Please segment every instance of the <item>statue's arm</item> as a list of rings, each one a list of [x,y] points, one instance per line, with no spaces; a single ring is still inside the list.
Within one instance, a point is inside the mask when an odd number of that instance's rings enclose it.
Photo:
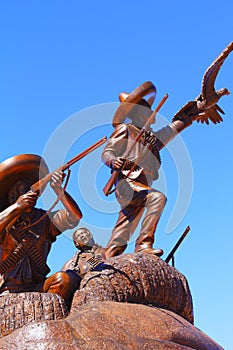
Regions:
[[[53,174],[51,181],[51,186],[54,191],[59,198],[63,205],[65,209],[66,210],[60,210],[53,216],[52,220],[54,224],[58,227],[64,228],[60,231],[64,231],[66,229],[72,228],[76,226],[79,222],[82,217],[82,213],[81,210],[76,202],[71,196],[70,194],[66,192],[62,186],[64,175],[62,171],[58,171]],[[64,226],[65,223],[65,228]]]
[[[174,137],[178,135],[178,133],[179,133],[192,124],[192,119],[190,118],[185,119],[187,120],[178,120],[174,121],[161,129],[155,132],[159,145],[159,149],[161,149],[167,145]]]
[[[0,214],[0,231],[3,231],[7,226],[11,224],[11,226],[12,226],[19,216],[24,212],[28,210],[32,210],[30,209],[35,206],[38,197],[37,193],[30,191],[26,192],[28,193],[22,195],[17,199],[15,203],[11,205],[3,211]]]
[[[102,154],[102,160],[106,165],[112,169],[115,169],[115,166],[119,160],[120,157],[122,157],[125,151],[127,143],[128,135],[127,125],[125,124],[119,124],[115,129],[111,136],[110,137],[106,145]]]
[[[10,206],[6,209],[0,213],[0,232],[4,230],[11,222],[16,220],[19,216],[21,212],[19,207],[15,202],[14,204]]]
[[[177,120],[173,121],[170,125],[176,133],[179,133],[191,125],[192,125],[193,119],[194,118],[188,117],[186,118],[183,119],[185,120]]]

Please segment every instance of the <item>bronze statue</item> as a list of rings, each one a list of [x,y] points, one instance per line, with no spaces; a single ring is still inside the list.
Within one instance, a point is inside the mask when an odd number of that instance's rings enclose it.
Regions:
[[[62,271],[67,271],[71,270],[75,272],[80,278],[80,282],[82,277],[89,271],[98,269],[102,266],[103,262],[103,253],[104,249],[95,242],[92,233],[86,228],[78,228],[73,234],[73,240],[74,244],[77,249],[77,251],[74,256],[65,263],[62,268]]]
[[[202,87],[200,95],[194,100],[189,102],[179,110],[176,114],[173,119],[182,118],[182,116],[191,115],[196,117],[197,122],[209,124],[209,119],[215,124],[224,121],[219,113],[225,114],[224,112],[217,104],[220,98],[225,95],[229,95],[230,93],[225,87],[216,91],[214,85],[217,75],[222,65],[227,57],[233,49],[233,42],[231,42],[208,68],[203,76],[202,81]]]
[[[226,57],[233,49],[233,41],[209,67],[203,77],[201,96],[185,105],[173,118],[172,123],[154,133],[147,121],[153,113],[151,108],[155,98],[156,88],[151,82],[146,82],[130,93],[120,93],[119,98],[121,103],[114,116],[113,121],[114,131],[110,137],[102,155],[103,162],[112,169],[113,173],[117,173],[116,188],[116,196],[121,208],[120,213],[105,251],[106,258],[123,253],[144,212],[145,214],[136,243],[135,252],[151,253],[160,257],[163,253],[162,249],[153,249],[155,231],[166,202],[166,198],[164,194],[151,187],[153,181],[159,178],[158,171],[161,164],[160,150],[181,131],[192,124],[193,120],[209,123],[209,119],[214,123],[219,123],[222,119],[217,111],[224,113],[217,104],[220,97],[230,92],[226,89],[222,89],[216,92],[214,88],[214,82],[217,74]],[[111,193],[110,187],[104,187],[105,194]],[[137,139],[138,133],[143,133],[143,137]],[[149,124],[153,124],[156,120],[150,119]],[[130,119],[132,123],[126,124],[126,119]]]
[[[63,171],[59,170],[52,173],[50,185],[64,206],[64,209],[55,211],[49,213],[44,210],[35,207],[40,192],[30,190],[31,186],[41,178],[45,177],[48,173],[48,168],[45,162],[40,156],[31,154],[18,155],[6,160],[0,164],[0,255],[1,259],[0,264],[0,272],[2,279],[0,289],[0,293],[25,292],[33,291],[50,292],[60,294],[68,304],[74,292],[77,288],[77,279],[63,271],[46,278],[50,270],[46,262],[52,243],[55,241],[57,236],[67,229],[72,229],[78,224],[82,216],[80,208],[71,196],[66,192],[62,186],[63,180],[65,175]]]

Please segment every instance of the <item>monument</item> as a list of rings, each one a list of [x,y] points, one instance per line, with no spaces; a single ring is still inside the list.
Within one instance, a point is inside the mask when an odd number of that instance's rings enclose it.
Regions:
[[[166,202],[165,195],[150,186],[158,177],[158,170],[161,164],[160,151],[173,137],[196,121],[203,123],[221,123],[223,112],[218,104],[219,98],[230,93],[226,88],[216,91],[214,85],[216,77],[225,59],[233,49],[233,41],[228,46],[209,67],[203,76],[201,94],[195,99],[189,102],[176,113],[169,125],[160,130],[154,132],[150,125],[154,122],[156,114],[166,99],[166,95],[153,113],[152,107],[157,89],[152,82],[145,82],[130,93],[121,93],[119,97],[121,103],[113,118],[114,131],[104,148],[102,159],[112,169],[112,174],[104,189],[106,196],[114,190],[121,207],[118,219],[106,248],[97,247],[91,234],[74,236],[74,242],[80,251],[58,273],[47,278],[49,269],[45,261],[51,244],[62,231],[69,227],[75,227],[82,215],[80,208],[62,185],[64,178],[64,167],[49,174],[52,187],[65,208],[48,216],[45,211],[35,208],[37,199],[43,189],[41,185],[35,189],[34,182],[38,181],[38,170],[42,177],[41,181],[48,176],[47,165],[41,157],[34,155],[19,155],[0,164],[0,177],[1,207],[0,219],[1,235],[0,241],[1,253],[0,272],[2,277],[0,300],[1,326],[0,350],[47,349],[179,349],[219,350],[223,348],[194,326],[192,297],[186,277],[162,258],[163,250],[153,247],[156,227]],[[134,253],[123,254],[130,238],[143,215],[144,219],[137,239]],[[54,288],[45,288],[47,281],[54,283]],[[126,119],[130,119],[131,123],[126,123]]]

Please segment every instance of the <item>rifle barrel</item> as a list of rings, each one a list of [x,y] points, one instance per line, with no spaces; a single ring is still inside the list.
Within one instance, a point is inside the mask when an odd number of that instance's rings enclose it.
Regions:
[[[179,239],[165,260],[166,263],[169,263],[170,259],[171,260],[175,253],[178,248],[190,230],[190,226],[187,226],[181,237]]]
[[[62,166],[67,168],[62,169],[65,170],[69,168],[69,167],[84,157],[88,154],[95,150],[95,149],[99,147],[107,141],[107,137],[105,136],[94,144],[89,147],[81,153],[70,160],[64,165]]]
[[[65,171],[66,170],[72,165],[99,147],[107,141],[107,137],[104,137],[98,141],[94,144],[89,147],[79,154],[66,163],[55,170],[51,172],[44,177],[42,178],[31,186],[30,190],[34,192],[39,192],[39,196],[41,194],[42,190],[46,187],[47,183],[51,180],[53,173],[59,170]]]

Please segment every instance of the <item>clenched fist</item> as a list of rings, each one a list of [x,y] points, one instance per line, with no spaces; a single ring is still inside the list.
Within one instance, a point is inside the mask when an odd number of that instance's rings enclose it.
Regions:
[[[26,193],[18,197],[18,199],[16,201],[17,205],[21,208],[19,209],[25,210],[30,209],[30,210],[35,206],[37,201],[38,195],[37,193],[30,190]]]
[[[50,183],[51,186],[54,190],[59,189],[61,188],[63,181],[66,175],[65,174],[62,170],[57,170],[59,171],[55,171],[52,175],[52,177]]]
[[[114,170],[121,170],[126,160],[125,158],[119,157],[117,158],[113,161],[113,162],[112,166]]]

